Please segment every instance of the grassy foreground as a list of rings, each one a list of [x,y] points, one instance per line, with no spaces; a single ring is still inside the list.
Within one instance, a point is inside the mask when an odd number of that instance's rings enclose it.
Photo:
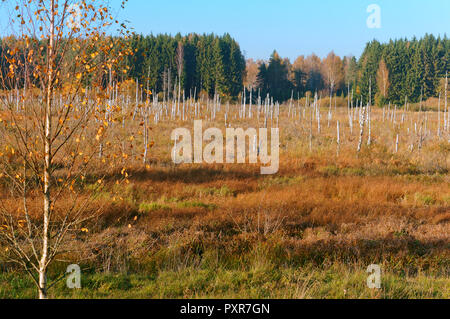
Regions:
[[[139,157],[129,169],[129,183],[116,185],[113,178],[105,178],[105,187],[97,190],[95,182],[78,191],[91,195],[94,203],[104,207],[103,213],[85,226],[66,241],[67,253],[61,254],[50,270],[49,277],[55,279],[65,274],[67,265],[75,263],[82,267],[82,290],[71,290],[66,287],[64,278],[49,291],[50,298],[450,298],[450,240],[449,145],[446,140],[431,136],[421,150],[410,151],[409,144],[416,140],[405,135],[397,153],[394,149],[395,131],[400,128],[384,120],[382,110],[374,110],[371,147],[364,145],[362,153],[356,154],[357,128],[351,133],[347,125],[342,129],[340,150],[336,151],[335,123],[323,121],[321,134],[314,136],[310,150],[309,126],[284,117],[280,143],[280,171],[274,176],[260,176],[259,165],[173,165],[170,160],[170,130],[177,126],[191,127],[189,123],[162,123],[152,131],[155,143],[150,167],[142,167]],[[12,264],[2,263],[0,269],[0,298],[36,298],[36,290],[26,274]],[[382,289],[368,289],[366,268],[373,263],[382,267]],[[335,117],[345,123],[347,112],[344,108],[337,110]],[[405,119],[402,131],[413,132],[415,126]],[[429,129],[435,131],[434,113],[429,112]],[[221,127],[223,120],[209,125]],[[408,113],[409,118],[416,118],[416,113]],[[236,120],[236,127],[245,125]]]
[[[409,298],[442,298],[446,299],[450,298],[448,277],[422,274],[409,275],[389,273],[382,273],[382,288],[378,290],[367,289],[366,282],[367,274],[362,270],[356,267],[336,263],[323,269],[311,268],[298,269],[285,267],[279,269],[269,265],[252,266],[247,270],[229,270],[221,268],[217,269],[202,267],[197,268],[191,267],[176,271],[163,271],[154,276],[142,274],[125,275],[121,274],[110,275],[100,274],[84,274],[82,281],[82,290],[71,290],[67,288],[64,281],[55,286],[51,294],[51,298],[145,298],[279,298],[283,299],[288,298],[300,299],[307,298]],[[36,292],[31,282],[20,274],[10,273],[0,275],[0,298],[35,298]]]

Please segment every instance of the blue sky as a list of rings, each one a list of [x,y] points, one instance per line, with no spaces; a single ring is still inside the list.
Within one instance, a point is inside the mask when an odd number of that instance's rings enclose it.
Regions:
[[[293,0],[168,0],[129,0],[126,9],[120,15],[128,20],[138,33],[148,34],[166,33],[175,34],[179,32],[183,34],[191,32],[204,33],[214,32],[218,34],[229,33],[238,41],[247,58],[267,58],[275,48],[281,55],[294,59],[299,55],[307,55],[313,52],[322,57],[332,50],[341,56],[351,54],[358,56],[362,53],[365,43],[375,38],[381,41],[387,41],[392,38],[422,36],[427,33],[450,36],[450,0],[323,0],[319,1]],[[366,22],[370,14],[366,10],[369,4],[378,4],[381,10],[381,29],[368,29]]]
[[[191,32],[223,34],[227,32],[238,41],[247,58],[267,59],[275,48],[283,57],[289,57],[292,61],[299,55],[309,55],[313,52],[322,57],[332,50],[340,56],[351,54],[359,57],[366,43],[374,38],[383,42],[393,38],[421,36],[427,33],[450,36],[450,0],[308,0],[150,0],[129,0],[124,11],[120,11],[119,18],[129,20],[129,24],[137,33],[148,34],[168,33],[173,34],[179,33],[186,34]],[[378,4],[381,10],[381,29],[369,29],[365,23],[370,14],[365,11],[370,4]],[[122,0],[109,0],[112,6],[118,8]]]

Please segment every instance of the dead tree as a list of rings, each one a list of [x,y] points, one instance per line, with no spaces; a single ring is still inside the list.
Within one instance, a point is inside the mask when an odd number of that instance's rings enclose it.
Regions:
[[[357,150],[357,152],[360,152],[361,150],[363,138],[364,132],[364,127],[365,121],[366,109],[368,108],[363,108],[363,111],[361,115],[360,113],[359,125],[360,123],[360,129],[359,140]]]

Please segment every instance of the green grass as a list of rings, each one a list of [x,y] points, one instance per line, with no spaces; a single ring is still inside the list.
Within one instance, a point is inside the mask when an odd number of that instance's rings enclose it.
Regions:
[[[166,205],[163,205],[153,202],[150,203],[144,202],[139,205],[139,212],[144,213],[152,212],[154,211],[170,209],[170,207]]]
[[[421,268],[420,258],[414,257],[417,251],[411,249],[403,262],[410,263],[407,268],[398,258],[393,260],[389,256],[379,259],[379,264],[382,270],[381,278],[382,284],[381,289],[368,289],[367,280],[369,275],[366,271],[369,262],[359,259],[351,260],[344,257],[304,256],[300,258],[288,257],[282,246],[269,239],[266,243],[257,243],[251,248],[225,252],[218,248],[208,248],[199,241],[183,242],[166,247],[142,257],[128,260],[126,273],[117,271],[108,273],[100,271],[96,263],[87,262],[82,266],[81,289],[67,289],[64,277],[49,292],[50,298],[117,298],[121,299],[134,298],[255,298],[295,299],[300,298],[327,298],[336,299],[353,298],[426,299],[435,298],[446,299],[450,298],[450,279],[448,271],[448,260],[443,256],[440,260],[424,256],[430,267]],[[24,272],[11,270],[7,272],[0,272],[0,298],[36,298],[36,290],[31,280]],[[51,268],[48,275],[49,281],[65,273],[65,263],[57,262]],[[407,236],[406,232],[394,234],[397,237]]]
[[[301,183],[304,179],[304,177],[302,176],[276,176],[274,177],[269,177],[262,179],[262,180],[259,184],[259,189],[264,189],[268,187],[275,186],[288,186],[297,184]]]
[[[418,193],[416,193],[415,196],[415,201],[420,204],[423,205],[427,206],[434,205],[436,202],[436,200],[430,195]]]
[[[64,279],[56,285],[50,292],[51,298],[203,298],[331,298],[335,299],[348,298],[392,298],[396,299],[409,298],[449,298],[449,278],[439,277],[431,277],[424,274],[418,274],[414,276],[404,276],[389,272],[383,272],[382,279],[382,288],[378,290],[369,289],[366,284],[367,274],[364,269],[357,267],[349,267],[343,264],[336,263],[327,267],[319,268],[306,267],[302,268],[287,267],[275,268],[268,264],[250,267],[250,269],[229,269],[222,267],[195,267],[191,266],[177,270],[161,270],[154,276],[150,276],[144,273],[130,274],[102,274],[90,273],[82,274],[82,289],[67,289]],[[36,291],[31,281],[23,273],[1,273],[0,278],[0,298],[36,298]]]
[[[196,193],[200,196],[208,196],[227,197],[231,197],[236,195],[235,191],[232,190],[227,186],[226,185],[219,188],[215,187],[202,187],[197,189]]]
[[[196,201],[184,201],[186,202],[181,202],[177,203],[177,207],[180,208],[203,208],[211,210],[215,209],[217,206],[213,204],[207,204],[202,202]]]

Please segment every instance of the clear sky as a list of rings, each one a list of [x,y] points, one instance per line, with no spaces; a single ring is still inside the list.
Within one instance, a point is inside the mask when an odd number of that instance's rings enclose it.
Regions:
[[[420,37],[427,33],[450,36],[450,0],[276,0],[128,0],[125,10],[120,10],[119,18],[128,20],[129,24],[137,33],[148,34],[168,33],[173,34],[180,33],[185,34],[193,32],[223,34],[227,32],[238,41],[247,58],[267,59],[275,48],[282,57],[289,57],[292,61],[299,55],[308,55],[314,52],[322,58],[332,50],[340,56],[352,54],[359,57],[368,41],[375,39],[384,42],[392,38],[411,37]],[[377,4],[381,10],[381,28],[368,28],[366,21],[370,15],[366,8],[371,4]],[[122,0],[109,0],[112,7],[119,8]],[[0,9],[0,21],[2,16]]]
[[[450,36],[450,0],[296,0],[129,0],[125,10],[120,16],[130,21],[129,25],[134,27],[136,32],[145,34],[154,33],[185,34],[190,32],[205,33],[213,32],[219,34],[227,32],[238,41],[247,58],[266,59],[276,49],[282,56],[294,59],[299,55],[307,55],[313,52],[322,57],[332,50],[340,56],[351,54],[359,56],[364,48],[365,43],[375,38],[381,41],[387,41],[391,38],[422,36],[427,33]],[[370,14],[366,11],[369,4],[378,4],[381,10],[381,29],[368,28],[366,22]],[[120,0],[112,0],[113,3]]]

